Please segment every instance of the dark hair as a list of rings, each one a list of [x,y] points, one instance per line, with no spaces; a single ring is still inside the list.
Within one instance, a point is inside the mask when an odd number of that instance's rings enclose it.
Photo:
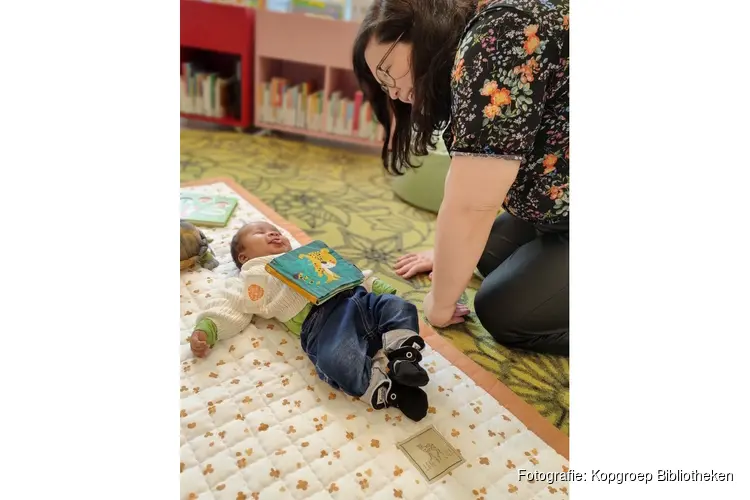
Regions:
[[[381,157],[386,170],[395,175],[401,175],[409,168],[416,167],[411,161],[411,155],[423,156],[428,153],[428,148],[434,148],[437,141],[435,133],[446,126],[450,117],[451,102],[450,91],[451,72],[459,42],[467,22],[476,9],[477,0],[374,0],[362,22],[353,46],[353,68],[365,97],[369,102],[378,121],[385,128],[385,137]],[[364,52],[373,37],[380,43],[392,43],[403,33],[401,40],[412,44],[411,70],[414,82],[413,86],[414,94],[412,105],[391,99],[382,89],[380,83],[371,72],[364,57]],[[391,116],[395,117],[395,130],[392,126]],[[389,144],[393,146],[389,154]]]
[[[233,260],[238,269],[242,269],[242,264],[239,260],[239,253],[242,252],[243,248],[240,237],[243,228],[235,233],[230,243],[230,253]]]

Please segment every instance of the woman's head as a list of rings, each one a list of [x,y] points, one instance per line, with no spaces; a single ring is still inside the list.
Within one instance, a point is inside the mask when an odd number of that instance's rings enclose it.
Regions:
[[[393,42],[379,43],[372,41],[367,45],[364,51],[364,58],[371,73],[375,78],[383,91],[392,100],[399,100],[407,104],[412,104],[413,96],[413,76],[411,70],[412,46],[411,42],[402,41],[406,32],[402,32]]]
[[[429,148],[435,145],[435,132],[444,127],[450,115],[450,76],[456,50],[467,21],[476,7],[476,0],[374,0],[361,24],[353,49],[353,67],[364,93],[386,133],[382,156],[385,168],[395,174],[403,173],[405,168],[413,166],[410,155],[426,155]],[[388,153],[388,143],[392,145],[392,154]]]

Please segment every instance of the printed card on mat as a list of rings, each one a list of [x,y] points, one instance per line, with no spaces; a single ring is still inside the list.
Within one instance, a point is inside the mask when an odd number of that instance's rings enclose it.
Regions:
[[[266,270],[271,274],[298,292],[313,304],[318,305],[323,303],[341,291],[353,288],[361,284],[364,280],[364,275],[355,265],[343,258],[334,250],[330,248],[322,241],[315,241],[277,257],[266,265]]]
[[[398,448],[404,453],[429,483],[436,481],[465,462],[465,460],[455,448],[440,434],[434,426],[430,426],[411,437],[397,444]]]

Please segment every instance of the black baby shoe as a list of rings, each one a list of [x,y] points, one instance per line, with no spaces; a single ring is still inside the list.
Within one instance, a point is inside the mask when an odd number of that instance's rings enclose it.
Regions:
[[[380,384],[376,387],[371,396],[370,403],[373,409],[378,410],[387,408],[388,394],[391,388],[392,382],[389,378],[384,378]]]
[[[421,353],[416,349],[408,345],[398,349],[387,354],[389,375],[391,379],[406,386],[419,387],[425,386],[429,381],[429,377],[427,373],[419,363],[422,359]]]
[[[428,403],[427,394],[420,388],[403,385],[392,379],[390,389],[387,394],[386,405],[388,407],[399,408],[404,414],[408,418],[414,421],[419,421],[426,416],[428,408]]]

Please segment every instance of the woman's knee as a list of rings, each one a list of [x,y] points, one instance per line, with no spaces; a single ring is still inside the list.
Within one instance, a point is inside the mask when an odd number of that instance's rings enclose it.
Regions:
[[[503,343],[517,339],[517,335],[514,332],[517,326],[518,319],[512,307],[510,297],[506,297],[502,289],[494,289],[487,287],[480,287],[475,297],[474,304],[475,313],[481,324],[498,342]]]
[[[551,354],[568,355],[568,327],[566,309],[562,307],[564,300],[562,291],[541,304],[532,307],[527,304],[525,308],[518,303],[518,292],[509,288],[483,286],[477,293],[474,306],[477,317],[483,326],[497,342],[507,347],[516,348]],[[553,307],[544,307],[545,304]]]

